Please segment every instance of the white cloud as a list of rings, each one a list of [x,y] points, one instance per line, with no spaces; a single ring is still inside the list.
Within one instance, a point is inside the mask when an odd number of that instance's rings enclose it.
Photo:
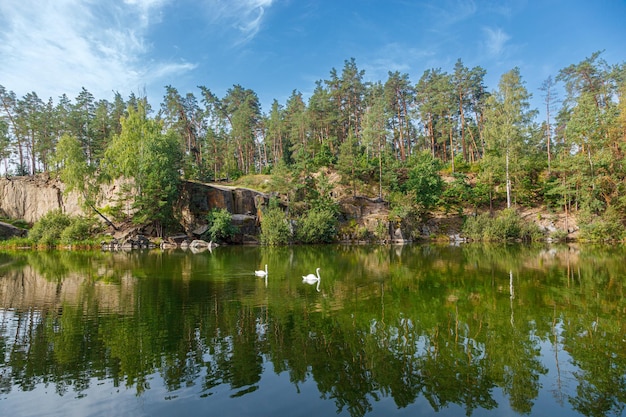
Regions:
[[[149,69],[143,64],[152,47],[146,38],[148,28],[166,0],[127,0],[102,3],[77,0],[57,0],[44,2],[37,0],[3,0],[0,4],[0,54],[2,61],[0,68],[0,83],[8,90],[12,90],[19,96],[34,90],[41,98],[57,97],[64,93],[73,98],[83,86],[97,97],[107,98],[115,91],[125,94],[146,86],[162,75],[188,71],[195,66],[189,63],[154,62]]]
[[[208,10],[212,22],[225,22],[237,30],[241,35],[237,43],[243,43],[249,41],[257,34],[261,27],[266,9],[272,6],[274,0],[207,0]]]
[[[494,29],[490,28],[483,28],[486,38],[484,43],[487,53],[492,57],[499,57],[506,52],[507,44],[511,37],[502,30],[498,28]]]

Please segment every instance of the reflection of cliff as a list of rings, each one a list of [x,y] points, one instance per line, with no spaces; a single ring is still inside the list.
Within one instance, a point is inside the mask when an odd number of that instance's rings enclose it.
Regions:
[[[98,281],[87,280],[81,273],[70,273],[63,279],[56,282],[48,280],[30,266],[26,266],[20,270],[12,270],[0,279],[0,306],[5,309],[27,310],[32,309],[57,309],[64,305],[83,306],[87,310],[89,302],[97,304],[99,313],[106,313],[131,314],[134,309],[134,279],[128,274],[124,275],[118,284],[109,284]]]

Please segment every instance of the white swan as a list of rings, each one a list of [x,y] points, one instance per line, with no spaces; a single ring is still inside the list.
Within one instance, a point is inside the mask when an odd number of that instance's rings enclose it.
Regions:
[[[265,264],[265,270],[257,270],[255,271],[255,275],[261,277],[266,277],[268,273],[267,268],[267,264]]]
[[[319,293],[320,289],[320,287],[319,289],[321,279],[320,278],[319,273],[320,269],[319,266],[316,270],[316,275],[312,274],[308,274],[308,275],[302,277],[303,279],[303,283],[309,284],[311,285],[317,283],[317,288],[316,288]]]

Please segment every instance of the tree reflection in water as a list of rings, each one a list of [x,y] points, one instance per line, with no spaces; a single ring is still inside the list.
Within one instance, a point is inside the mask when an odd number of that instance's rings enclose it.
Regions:
[[[310,407],[331,400],[337,413],[358,416],[390,413],[378,407],[384,399],[392,399],[398,413],[426,400],[434,412],[445,414],[458,407],[468,415],[507,407],[520,414],[551,411],[561,414],[598,416],[622,414],[626,403],[625,276],[624,250],[617,248],[556,248],[470,245],[457,247],[419,245],[402,247],[336,246],[274,248],[254,247],[221,247],[212,253],[160,252],[115,253],[47,252],[7,253],[0,255],[0,345],[4,359],[0,369],[0,403],[10,404],[17,392],[29,393],[35,404],[42,387],[54,387],[55,394],[79,402],[89,402],[88,391],[101,380],[134,392],[139,399],[161,382],[167,392],[208,401],[222,393],[253,408],[261,405],[254,392],[268,390],[268,372],[287,376],[294,389],[265,407],[279,409],[278,402],[296,400],[300,387],[313,380],[320,398],[307,400]],[[324,264],[325,282],[320,292],[302,282],[303,271],[314,270],[317,264]],[[273,274],[268,286],[249,273],[258,264],[268,264]],[[223,399],[218,407],[228,407],[229,402]]]

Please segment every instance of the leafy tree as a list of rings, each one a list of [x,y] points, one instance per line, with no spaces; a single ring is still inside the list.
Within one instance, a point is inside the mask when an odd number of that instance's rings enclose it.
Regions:
[[[428,153],[423,152],[413,156],[409,162],[411,168],[406,182],[401,187],[403,191],[415,193],[415,202],[421,210],[423,212],[427,211],[437,204],[443,193],[444,183],[439,173],[440,165],[440,161],[434,158]]]
[[[383,187],[383,169],[386,150],[388,132],[386,128],[387,119],[385,109],[385,98],[381,94],[373,98],[373,103],[369,106],[364,115],[362,129],[363,142],[368,149],[371,149],[372,155],[377,160],[378,165],[379,199],[382,199]],[[404,118],[398,115],[398,125],[401,126],[404,122],[409,123]],[[402,103],[399,107],[403,107]]]
[[[450,158],[453,162],[455,152],[452,133],[453,129],[452,116],[456,111],[454,89],[451,80],[451,76],[439,69],[426,70],[418,82],[416,89],[416,99],[421,119],[426,131],[426,136],[429,142],[432,158],[438,157],[445,161],[449,158],[447,149],[449,148]]]
[[[287,198],[287,203],[291,202],[294,196],[294,192],[297,184],[296,177],[284,161],[279,159],[272,171],[272,175],[270,181],[270,188]]]
[[[485,139],[487,143],[487,157],[492,158],[495,164],[503,167],[504,176],[503,181],[506,187],[507,207],[511,207],[512,179],[512,171],[519,168],[519,163],[524,154],[524,144],[528,142],[530,131],[530,124],[535,112],[529,109],[529,100],[531,96],[525,88],[518,67],[501,76],[498,89],[487,101],[487,105],[485,125]]]
[[[272,161],[272,165],[276,165],[279,160],[283,160],[286,153],[288,154],[289,145],[284,117],[284,110],[277,100],[273,100],[269,116],[265,119],[266,131],[265,139],[271,151]]]
[[[20,159],[20,166],[24,169],[25,173],[29,173],[34,175],[37,171],[37,156],[36,151],[44,128],[42,124],[43,103],[36,93],[32,92],[27,94],[21,99],[17,100],[15,120],[18,122],[16,126],[20,137],[24,139],[21,144],[25,148],[21,152],[23,158],[28,157],[29,163],[27,164],[25,159]]]
[[[309,132],[312,140],[319,143],[322,148],[327,148],[332,156],[336,155],[339,137],[336,130],[337,122],[339,115],[339,108],[333,103],[331,92],[322,85],[322,81],[317,81],[316,86],[309,100],[307,110],[307,120],[309,124]]]
[[[384,95],[388,111],[391,115],[389,122],[393,133],[394,143],[399,144],[400,154],[400,159],[405,162],[407,155],[411,155],[412,133],[411,110],[415,102],[415,90],[410,81],[408,74],[401,74],[397,71],[393,72],[389,71],[388,78],[384,85]]]
[[[311,166],[312,158],[315,154],[315,149],[311,148],[309,140],[306,112],[306,106],[300,92],[294,90],[287,101],[284,113],[284,125],[287,142],[290,146],[289,150],[295,163],[299,169],[305,172],[309,172],[313,167]]]
[[[66,192],[76,190],[86,197],[90,195],[88,186],[89,180],[94,173],[94,168],[88,164],[87,159],[80,142],[77,138],[65,132],[57,144],[55,158],[56,163],[60,168],[59,172],[61,179],[66,186]]]
[[[97,162],[98,149],[101,148],[100,144],[95,143],[95,113],[96,109],[95,96],[83,87],[75,100],[75,104],[71,107],[70,120],[70,125],[75,136],[81,143],[86,155],[88,163],[91,165]]]
[[[357,192],[357,184],[359,172],[358,171],[358,159],[360,154],[361,154],[359,145],[357,140],[354,136],[350,135],[346,139],[341,145],[337,162],[337,168],[343,175],[344,181],[351,184],[352,192],[355,196]]]
[[[11,154],[11,140],[9,134],[9,125],[5,121],[0,119],[0,157],[4,164],[4,169],[7,174],[9,171],[8,164],[8,160]]]
[[[219,103],[218,107],[230,125],[230,130],[229,135],[231,139],[230,145],[228,149],[229,154],[236,155],[236,168],[228,173],[238,175],[238,172],[245,174],[252,172],[254,167],[255,143],[256,134],[259,129],[259,125],[261,116],[260,111],[260,105],[258,97],[253,90],[246,89],[239,85],[234,85],[232,88],[228,89],[226,95]]]
[[[211,241],[223,241],[232,237],[237,231],[237,227],[232,224],[232,215],[227,209],[213,209],[207,216],[207,220],[209,228],[206,233]]]
[[[194,94],[189,93],[184,97],[173,87],[169,85],[165,87],[166,93],[164,100],[161,106],[161,112],[164,122],[165,128],[171,130],[173,135],[178,139],[181,148],[180,152],[184,155],[183,161],[183,173],[186,178],[197,178],[203,176],[204,169],[202,148],[203,144],[200,138],[200,127],[202,124],[202,114]]]
[[[105,154],[104,169],[107,175],[112,178],[124,177],[134,180],[137,191],[133,204],[137,211],[134,220],[139,223],[153,222],[161,235],[163,228],[174,225],[173,207],[178,191],[181,163],[182,158],[179,145],[175,136],[170,133],[163,134],[161,123],[147,117],[144,103],[139,102],[137,110],[129,106],[128,116],[122,119],[122,132],[114,137]]]
[[[86,206],[90,208],[103,219],[106,223],[115,228],[115,225],[100,211],[96,207],[96,197],[99,190],[100,181],[95,174],[95,168],[87,163],[86,156],[79,141],[74,137],[66,133],[62,136],[57,145],[55,159],[56,164],[59,168],[59,175],[61,179],[66,186],[65,194],[76,190],[83,199],[82,203]]]

